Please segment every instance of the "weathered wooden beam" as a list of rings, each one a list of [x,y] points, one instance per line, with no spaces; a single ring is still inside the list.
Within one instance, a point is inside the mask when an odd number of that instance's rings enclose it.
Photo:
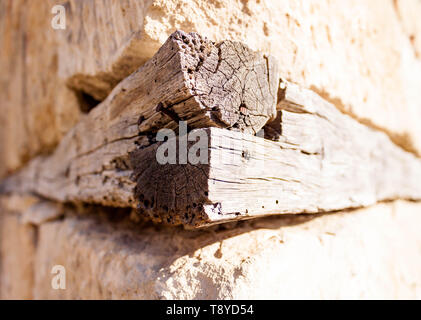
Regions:
[[[157,144],[131,154],[137,183],[135,192],[140,214],[159,222],[190,225],[195,227],[274,214],[316,213],[368,206],[380,201],[398,199],[421,200],[421,161],[393,144],[384,133],[374,131],[355,122],[347,116],[337,113],[334,118],[323,118],[323,112],[306,113],[304,108],[294,105],[288,110],[282,111],[282,134],[279,141],[272,141],[247,134],[217,128],[197,129],[190,132],[198,136],[200,132],[208,137],[208,164],[159,164],[156,159],[157,150],[163,144]]]
[[[332,105],[311,91],[303,89],[293,84],[282,84],[287,86],[281,92],[282,96],[278,105],[278,138],[274,141],[236,131],[217,128],[195,129],[184,135],[150,145],[145,136],[135,148],[133,139],[117,141],[72,161],[70,170],[79,174],[78,182],[73,184],[72,179],[63,179],[61,185],[55,180],[50,181],[43,175],[48,172],[49,162],[58,163],[58,154],[45,160],[38,159],[32,173],[41,172],[38,176],[21,175],[21,185],[28,189],[28,182],[33,182],[33,190],[60,200],[92,202],[115,205],[138,207],[140,214],[159,222],[200,226],[273,214],[314,213],[371,205],[378,201],[396,199],[421,200],[421,160],[393,144],[385,134],[367,127],[340,112]],[[176,164],[161,164],[157,155],[170,146],[176,146]],[[200,155],[198,164],[189,158],[180,164],[181,145],[186,145],[187,152],[196,149],[195,156]],[[105,167],[99,172],[92,172],[90,168],[105,161],[114,162],[114,167]],[[117,150],[124,150],[126,158],[116,157]]]
[[[61,202],[82,202],[106,205],[139,208],[139,213],[159,222],[200,226],[273,214],[294,213],[313,213],[365,206],[379,201],[399,198],[421,200],[421,160],[398,147],[383,133],[372,129],[341,113],[332,105],[313,92],[282,80],[279,88],[275,65],[271,60],[251,51],[239,43],[225,42],[216,45],[195,35],[176,32],[168,40],[152,60],[118,85],[106,100],[94,109],[74,128],[67,134],[53,154],[32,160],[24,170],[2,183],[1,189],[5,192],[32,193]],[[160,128],[176,129],[180,120],[184,120],[190,130],[165,142],[156,142],[156,133]],[[176,147],[176,164],[162,164],[156,156],[173,143]],[[196,147],[200,162],[191,161],[187,153]],[[265,139],[254,135],[266,122]],[[278,94],[278,101],[276,118],[275,98]],[[194,138],[202,137],[199,145]]]
[[[156,154],[161,145],[155,145],[132,153],[132,163],[137,181],[135,192],[140,212],[159,222],[199,226],[274,214],[315,213],[367,206],[383,200],[404,199],[421,200],[421,160],[398,147],[383,133],[365,126],[338,111],[335,107],[313,92],[281,81],[281,97],[279,105],[279,128],[277,142],[247,134],[215,128],[199,129],[190,132],[196,136],[202,134],[207,137],[206,155],[207,163],[193,164],[162,165],[157,162]]]
[[[126,206],[133,202],[132,191],[133,186],[128,165],[128,153],[137,147],[149,144],[153,140],[154,132],[162,128],[177,129],[179,119],[186,121],[190,128],[216,126],[254,133],[262,128],[268,120],[276,115],[276,100],[278,77],[276,64],[272,58],[251,50],[241,43],[230,41],[214,43],[195,33],[186,33],[177,30],[169,38],[152,59],[119,84],[102,103],[96,107],[65,136],[52,156],[36,158],[24,169],[22,173],[8,182],[7,189],[31,190],[40,195],[62,201],[80,201],[98,203],[105,205]]]

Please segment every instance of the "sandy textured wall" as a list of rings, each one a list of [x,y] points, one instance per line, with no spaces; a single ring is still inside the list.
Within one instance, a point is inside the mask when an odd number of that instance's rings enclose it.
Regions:
[[[202,231],[182,231],[176,228],[144,227],[128,225],[124,219],[117,222],[98,216],[99,211],[93,216],[72,217],[43,223],[36,227],[18,223],[22,218],[13,208],[21,210],[24,205],[14,202],[2,220],[2,252],[1,298],[72,299],[272,299],[292,298],[325,299],[374,299],[421,299],[421,235],[419,231],[421,206],[417,204],[398,202],[350,212],[302,217],[278,217],[239,223],[234,228],[224,227]],[[55,290],[51,287],[52,267],[58,264],[66,267],[66,290]]]
[[[52,0],[9,0],[0,2],[0,170],[0,176],[11,173],[37,154],[51,152],[63,135],[84,115],[81,106],[92,100],[102,100],[117,83],[150,58],[173,30],[196,31],[214,40],[232,39],[244,42],[252,48],[274,55],[280,63],[282,76],[319,93],[362,122],[385,131],[402,147],[416,153],[421,153],[421,27],[419,18],[421,2],[417,0],[286,1],[195,1],[174,1],[166,0],[144,1],[92,0],[67,2],[67,30],[54,30],[50,27]],[[421,298],[421,271],[420,204],[401,201],[381,204],[367,209],[307,217],[283,217],[260,220],[196,232],[149,226],[128,226],[124,220],[117,222],[95,215],[73,216],[79,210],[70,210],[70,216],[36,225],[24,223],[24,214],[33,200],[6,198],[0,208],[0,298],[339,298]],[[51,289],[51,267],[58,263],[67,268],[67,290],[59,291]]]
[[[282,67],[282,75],[288,79],[315,90],[334,101],[338,107],[352,113],[366,122],[388,131],[398,143],[410,150],[421,150],[419,137],[421,133],[417,120],[421,117],[420,111],[421,73],[419,24],[416,13],[421,10],[421,5],[418,0],[328,1],[189,1],[93,1],[69,1],[67,8],[67,30],[53,30],[50,25],[52,15],[50,11],[54,1],[2,1],[1,38],[2,50],[0,58],[2,88],[0,92],[3,111],[1,117],[2,158],[0,172],[14,170],[35,154],[50,150],[79,117],[78,103],[73,93],[66,85],[84,91],[101,100],[117,82],[149,58],[175,29],[199,32],[214,40],[233,39],[245,42],[251,47],[275,55]]]

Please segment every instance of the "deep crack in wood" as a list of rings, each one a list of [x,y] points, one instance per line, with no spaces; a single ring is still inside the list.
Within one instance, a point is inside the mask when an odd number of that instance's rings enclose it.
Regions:
[[[312,213],[366,206],[382,200],[399,199],[421,200],[421,160],[397,147],[384,133],[371,129],[339,111],[315,93],[283,80],[278,91],[279,77],[273,59],[252,51],[238,42],[226,41],[216,44],[194,33],[187,34],[177,30],[167,41],[151,60],[119,84],[106,99],[78,123],[63,139],[52,155],[36,157],[23,170],[4,181],[0,187],[1,192],[34,193],[59,202],[80,202],[114,206],[138,208],[140,214],[158,222],[198,227],[229,221],[283,213]],[[186,121],[190,133],[207,133],[207,163],[195,164],[158,164],[155,153],[162,143],[156,141],[156,131],[162,128],[177,129],[178,120]],[[253,136],[265,125],[265,138]]]

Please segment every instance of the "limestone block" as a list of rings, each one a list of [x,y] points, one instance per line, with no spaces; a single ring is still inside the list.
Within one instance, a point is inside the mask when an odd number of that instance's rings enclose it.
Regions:
[[[333,2],[326,0],[299,1],[229,0],[225,1],[175,0],[122,1],[114,0],[73,0],[66,2],[67,26],[65,30],[53,30],[51,26],[53,0],[7,0],[0,3],[0,177],[19,168],[37,154],[51,151],[64,135],[87,111],[82,105],[92,107],[106,96],[115,85],[150,58],[174,30],[195,31],[215,41],[227,39],[242,41],[250,47],[275,56],[281,67],[281,77],[317,92],[360,121],[386,131],[401,147],[421,154],[421,127],[418,122],[421,117],[421,82],[419,1],[358,0]],[[421,298],[421,235],[419,231],[421,204],[399,201],[356,211],[309,216],[268,218],[239,223],[231,230],[229,225],[198,231],[109,221],[99,216],[68,216],[50,222],[56,215],[41,213],[37,221],[22,219],[22,213],[34,202],[12,199],[0,208],[0,298],[103,298],[128,299],[287,298]],[[56,290],[51,287],[52,269],[56,264],[66,267],[66,290]]]
[[[36,228],[28,224],[22,224],[19,215],[5,211],[4,208],[0,208],[0,295],[0,299],[33,299],[32,291],[34,283],[33,264],[37,239],[37,235]]]
[[[0,176],[18,168],[35,154],[51,150],[66,132],[80,117],[79,103],[71,89],[88,94],[92,103],[103,99],[116,83],[128,75],[151,57],[173,31],[181,29],[187,32],[195,31],[217,41],[228,39],[242,41],[253,49],[269,53],[276,57],[281,66],[281,75],[286,79],[315,90],[335,103],[337,107],[352,114],[364,122],[387,131],[396,142],[408,150],[421,152],[421,128],[417,122],[421,117],[420,99],[421,85],[421,63],[419,59],[419,2],[413,1],[356,0],[331,2],[326,0],[298,1],[231,0],[227,1],[175,0],[122,1],[73,0],[66,3],[67,21],[66,30],[53,30],[50,25],[52,17],[51,10],[56,1],[33,0],[29,2],[10,0],[1,3],[2,18],[0,25],[2,31],[0,60],[2,89],[0,93],[2,111],[0,118],[1,161]]]
[[[50,151],[57,143],[65,132],[75,124],[80,115],[78,100],[74,93],[66,86],[65,81],[57,79],[58,59],[56,33],[61,31],[52,29],[51,24],[52,15],[51,10],[56,1],[44,0],[22,1],[18,0],[0,2],[0,45],[1,49],[0,54],[0,115],[0,177],[15,170],[20,167],[36,154]]]
[[[122,299],[253,299],[307,298],[311,299],[402,298],[421,298],[421,234],[418,227],[421,222],[421,204],[399,201],[356,211],[315,216],[271,218],[239,223],[235,228],[224,227],[197,231],[184,231],[178,228],[146,226],[135,231],[123,222],[116,223],[88,217],[69,217],[61,221],[48,222],[40,225],[34,272],[35,282],[34,297],[53,299],[59,298]],[[51,289],[51,267],[58,264],[66,267],[66,290]]]

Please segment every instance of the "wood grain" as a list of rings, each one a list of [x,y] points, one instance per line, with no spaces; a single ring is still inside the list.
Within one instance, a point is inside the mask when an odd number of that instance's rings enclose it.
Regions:
[[[276,116],[276,100],[278,77],[276,64],[271,57],[267,57],[260,53],[254,52],[241,43],[229,41],[214,43],[195,33],[186,33],[177,30],[168,39],[151,60],[117,85],[107,98],[79,122],[64,138],[51,156],[34,158],[22,172],[8,182],[8,189],[30,190],[45,197],[65,201],[78,201],[98,203],[105,205],[126,206],[133,202],[128,153],[138,147],[152,143],[157,130],[162,128],[177,129],[179,119],[186,121],[190,128],[217,126],[253,133],[261,129],[269,119]]]
[[[139,204],[139,213],[158,222],[199,226],[275,214],[316,213],[368,206],[380,201],[398,199],[421,200],[421,160],[394,145],[386,135],[363,126],[319,100],[322,104],[323,110],[309,103],[309,108],[283,102],[282,119],[282,134],[277,142],[246,134],[217,128],[197,129],[191,132],[205,131],[209,139],[208,155],[209,163],[196,165],[189,164],[163,165],[157,163],[155,157],[157,144],[133,153],[133,164],[137,181],[135,196]]]
[[[198,227],[229,221],[274,214],[313,213],[367,206],[383,200],[400,199],[421,200],[421,160],[398,147],[383,133],[370,128],[343,114],[314,92],[278,79],[274,62],[236,42],[212,43],[196,34],[187,34],[178,31],[170,37],[154,58],[118,85],[104,102],[94,109],[70,131],[52,155],[36,158],[23,170],[2,183],[1,192],[32,193],[60,202],[79,202],[138,208],[138,214],[158,222]],[[156,131],[161,128],[176,129],[180,120],[186,121],[189,129],[188,136],[206,136],[206,147],[199,150],[205,154],[203,163],[160,164],[157,160],[157,151],[165,143],[175,142],[179,146],[182,139],[190,150],[196,143],[195,139],[186,140],[185,134],[162,142],[156,142]],[[266,123],[264,137],[254,135]],[[177,147],[178,157],[183,149]]]
[[[157,150],[162,144],[158,144],[131,153],[131,160],[136,181],[135,196],[139,206],[139,213],[159,222],[199,226],[272,214],[313,213],[368,206],[380,201],[398,199],[421,200],[421,160],[393,144],[388,136],[382,132],[374,130],[341,113],[332,105],[313,92],[281,80],[278,126],[273,121],[270,125],[277,134],[272,141],[248,134],[216,128],[196,129],[191,134],[203,131],[208,138],[207,157],[209,163],[195,164],[159,164],[156,159]]]

